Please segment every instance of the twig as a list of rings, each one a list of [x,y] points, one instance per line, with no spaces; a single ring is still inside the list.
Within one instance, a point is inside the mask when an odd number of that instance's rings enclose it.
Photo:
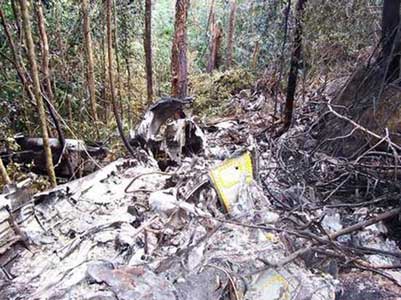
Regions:
[[[374,273],[386,278],[387,279],[391,281],[398,286],[401,287],[401,285],[396,279],[389,275],[383,272],[376,269],[360,265],[359,263],[355,262],[353,262],[353,264],[356,268]]]
[[[363,127],[354,121],[348,118],[334,110],[331,105],[331,99],[327,104],[330,111],[331,112],[336,116],[341,119],[346,121],[350,123],[357,128],[362,131],[382,141],[383,137],[375,133],[364,127]],[[390,140],[385,139],[386,142],[393,147],[398,150],[401,150],[401,146],[400,146],[396,144]]]
[[[362,229],[371,225],[398,215],[401,210],[401,208],[396,208],[389,211],[376,216],[372,218],[358,223],[333,233],[328,235],[327,237],[321,237],[309,232],[298,232],[282,229],[271,227],[254,225],[244,224],[236,222],[231,221],[223,220],[221,221],[232,224],[251,228],[255,228],[272,231],[287,232],[285,233],[293,234],[300,237],[310,237],[318,242],[326,244],[330,243],[339,237]],[[313,242],[308,245],[294,252],[279,262],[277,263],[270,263],[270,266],[281,267],[285,265],[294,260],[300,256],[310,251],[315,249],[317,247],[316,242]],[[222,220],[217,219],[216,220],[220,221]]]
[[[240,300],[238,289],[237,290],[235,282],[230,273],[226,270],[218,266],[211,264],[207,264],[206,267],[208,266],[216,269],[221,271],[226,274],[231,284],[234,291],[235,298],[236,300]]]
[[[376,204],[383,201],[388,200],[388,197],[383,196],[370,201],[368,201],[357,203],[343,203],[339,204],[325,205],[326,208],[339,208],[343,207],[352,208],[370,206],[368,205]],[[320,209],[322,207],[320,207],[316,209]]]

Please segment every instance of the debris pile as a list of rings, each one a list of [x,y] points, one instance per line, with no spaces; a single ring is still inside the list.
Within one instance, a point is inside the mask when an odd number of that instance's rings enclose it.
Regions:
[[[66,139],[64,149],[57,138],[50,138],[49,141],[55,163],[55,170],[57,177],[69,179],[90,174],[99,168],[99,164],[96,162],[105,158],[108,151],[104,146],[87,145],[84,141],[73,139]],[[43,148],[43,138],[26,137],[18,133],[14,138],[15,142],[19,147],[19,151],[14,151],[10,150],[0,152],[0,156],[4,161],[5,165],[11,162],[22,164],[35,173],[43,175],[47,174],[46,167],[46,160]]]
[[[154,126],[158,114],[157,103],[133,135],[131,142],[137,146],[138,158],[117,160],[92,174],[31,198],[17,201],[14,193],[6,193],[0,196],[2,230],[8,230],[7,239],[21,235],[23,243],[1,243],[0,284],[2,295],[7,299],[228,299],[314,299],[318,300],[363,299],[375,294],[375,299],[389,299],[401,294],[394,286],[401,284],[401,273],[396,270],[400,263],[401,253],[395,241],[389,238],[388,229],[383,222],[399,215],[399,208],[379,207],[370,208],[371,203],[328,203],[341,187],[326,198],[316,182],[306,181],[306,172],[313,178],[322,175],[331,159],[318,152],[312,153],[299,136],[307,130],[306,126],[297,125],[284,137],[274,140],[264,134],[263,120],[235,117],[200,126],[184,114],[174,119],[175,109]],[[202,141],[196,149],[181,150],[198,138]],[[367,280],[353,283],[356,268]],[[174,99],[163,99],[164,103],[176,103]],[[197,134],[187,134],[192,125]],[[296,169],[305,167],[306,162],[310,168],[300,171]],[[173,134],[169,133],[168,127],[173,128]],[[151,139],[158,146],[151,146]],[[167,136],[173,138],[167,144]]]

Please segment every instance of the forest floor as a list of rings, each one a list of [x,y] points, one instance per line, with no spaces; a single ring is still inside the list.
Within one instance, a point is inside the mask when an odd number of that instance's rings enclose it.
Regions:
[[[274,103],[260,92],[242,91],[226,104],[232,113],[226,117],[199,121],[190,117],[197,130],[195,135],[203,141],[197,155],[185,155],[161,172],[159,160],[141,150],[136,158],[120,159],[89,175],[26,199],[23,190],[17,189],[0,196],[1,205],[8,203],[8,208],[1,211],[4,215],[12,211],[15,218],[10,227],[15,239],[2,246],[0,285],[4,299],[265,299],[401,299],[401,261],[400,240],[397,236],[399,208],[394,180],[384,180],[374,167],[362,169],[355,161],[334,157],[320,151],[313,134],[320,107],[332,95],[329,88],[306,91],[295,114],[294,126],[285,134],[276,138],[271,135],[273,119],[267,112],[273,110]],[[371,166],[383,165],[384,157],[376,155],[357,159],[361,163]]]

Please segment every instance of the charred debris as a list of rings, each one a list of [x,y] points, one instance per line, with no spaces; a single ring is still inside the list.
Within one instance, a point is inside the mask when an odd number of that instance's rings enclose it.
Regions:
[[[29,191],[29,179],[14,185],[8,185],[0,196],[0,283],[3,299],[271,299],[401,299],[400,205],[400,189],[398,169],[398,149],[388,133],[378,140],[371,134],[374,129],[357,128],[331,106],[330,86],[317,93],[309,93],[305,102],[298,105],[293,126],[285,134],[275,138],[267,132],[274,130],[274,118],[266,113],[272,105],[261,92],[243,91],[228,104],[240,113],[231,117],[202,121],[190,114],[191,99],[163,98],[148,109],[138,127],[130,133],[130,143],[135,149],[138,157],[117,160],[93,172],[94,168],[84,172],[87,176],[74,180],[49,191],[33,195]],[[337,118],[349,125],[350,131],[344,138],[359,139],[358,155],[338,155],[338,148],[351,151],[340,136],[332,136],[328,147],[315,132],[322,120],[317,117],[323,108],[332,123]],[[67,148],[71,156],[96,161],[107,152],[104,147],[92,147],[79,140],[67,141]],[[40,160],[41,139],[20,137],[16,140],[26,153],[17,158]],[[50,143],[58,156],[62,150],[56,140]],[[375,147],[380,140],[382,148]],[[60,165],[59,174],[65,171]]]

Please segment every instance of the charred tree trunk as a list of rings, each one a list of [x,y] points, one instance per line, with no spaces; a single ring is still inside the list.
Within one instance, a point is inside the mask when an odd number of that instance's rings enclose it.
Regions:
[[[187,20],[189,4],[189,0],[176,0],[175,25],[175,32],[172,47],[171,69],[172,75],[172,88],[171,93],[173,97],[184,98],[187,96],[188,82],[187,57]]]
[[[232,0],[231,3],[230,12],[229,23],[227,41],[227,52],[226,65],[226,69],[232,68],[231,67],[232,63],[233,51],[233,46],[234,40],[233,42],[234,37],[236,22],[236,15],[237,7],[236,0]]]
[[[298,70],[299,72],[300,62],[302,58],[302,43],[303,21],[303,13],[305,5],[308,0],[298,0],[296,8],[296,25],[294,35],[294,42],[291,56],[290,67],[288,78],[287,90],[286,101],[284,111],[284,118],[283,131],[285,132],[290,127],[292,119],[294,103],[295,95],[297,86]]]
[[[125,119],[124,118],[124,108],[123,101],[121,93],[122,86],[121,83],[121,69],[120,65],[119,46],[118,32],[117,13],[117,6],[116,1],[113,1],[114,13],[114,20],[113,18],[114,24],[114,50],[116,63],[117,73],[117,93],[119,102],[120,116],[121,120]]]
[[[96,130],[97,132],[97,127],[98,117],[96,105],[96,94],[94,72],[94,61],[93,54],[91,33],[90,24],[89,9],[89,5],[88,0],[82,0],[81,5],[82,5],[83,25],[83,29],[85,45],[86,56],[87,62],[87,84],[89,92],[90,102],[92,114],[93,119],[95,123]]]
[[[0,159],[0,172],[1,178],[4,184],[9,185],[7,184],[11,184],[11,181],[7,173],[7,171],[5,167],[1,158]]]
[[[211,32],[213,33],[211,34],[210,47],[209,45],[210,50],[208,62],[207,67],[207,72],[210,73],[215,69],[219,68],[219,52],[221,44],[222,32],[220,25],[215,22],[214,17],[212,19]]]
[[[387,70],[386,75],[386,80],[390,82],[400,77],[401,44],[400,37],[400,27],[399,29],[400,21],[400,0],[385,0],[384,2],[382,14],[382,37],[383,59],[385,66]]]
[[[152,50],[151,28],[152,12],[152,0],[145,0],[145,24],[144,41],[145,61],[147,85],[147,97],[148,103],[151,103],[153,98],[153,85]]]
[[[40,120],[41,127],[43,139],[43,145],[46,158],[46,164],[47,170],[52,187],[54,187],[57,185],[53,162],[52,157],[52,152],[50,148],[49,142],[49,138],[47,128],[47,123],[43,100],[41,96],[39,76],[36,61],[35,49],[32,37],[31,28],[30,17],[29,19],[27,0],[19,0],[20,5],[21,9],[22,20],[22,24],[26,41],[27,50],[27,54],[31,71],[31,75],[33,83],[33,91]]]
[[[114,85],[113,62],[113,56],[112,52],[113,46],[113,42],[111,25],[112,13],[112,0],[106,0],[106,8],[107,16],[106,21],[107,33],[108,67],[108,72],[110,91],[111,101],[113,111],[116,121],[118,130],[122,140],[126,148],[133,157],[135,154],[123,132],[123,128],[119,114],[116,99],[116,93]]]
[[[66,142],[64,132],[61,125],[58,117],[54,107],[54,97],[50,78],[49,61],[49,48],[47,34],[45,24],[45,20],[43,12],[43,8],[40,1],[36,1],[35,5],[38,22],[40,37],[40,44],[42,56],[42,72],[45,77],[44,80],[45,91],[48,98],[45,102],[56,128],[59,141],[62,146],[62,149],[65,149]],[[63,159],[65,161],[70,173],[73,174],[73,169],[70,162],[68,158],[68,153],[62,150],[60,153],[60,156],[58,160]]]

